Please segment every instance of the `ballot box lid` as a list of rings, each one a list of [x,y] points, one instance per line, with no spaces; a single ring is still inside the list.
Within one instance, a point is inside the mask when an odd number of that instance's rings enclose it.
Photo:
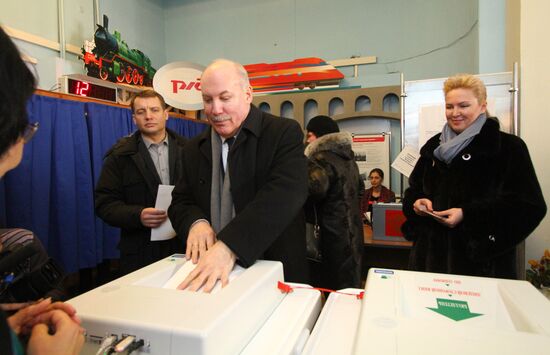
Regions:
[[[546,354],[550,348],[550,302],[528,282],[523,281],[383,269],[370,269],[366,282],[365,295],[361,308],[353,354],[474,354]]]

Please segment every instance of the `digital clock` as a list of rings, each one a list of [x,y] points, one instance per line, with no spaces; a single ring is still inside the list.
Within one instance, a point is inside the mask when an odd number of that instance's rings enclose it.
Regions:
[[[104,100],[113,102],[117,102],[117,90],[118,89],[99,85],[85,81],[67,78],[68,84],[68,93],[76,95]]]

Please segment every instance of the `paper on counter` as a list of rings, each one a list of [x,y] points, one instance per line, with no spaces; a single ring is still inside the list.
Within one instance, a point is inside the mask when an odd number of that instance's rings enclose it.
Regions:
[[[402,174],[408,178],[412,172],[420,156],[419,152],[418,152],[413,148],[409,146],[405,146],[403,150],[399,154],[394,161],[391,166]]]
[[[371,214],[372,213],[368,211],[364,213],[364,216],[368,224],[372,224]]]
[[[185,280],[188,275],[196,266],[196,264],[193,264],[191,260],[185,262],[163,286],[163,288],[170,289],[176,289],[179,284]],[[235,263],[234,267],[229,276],[229,282],[230,282],[240,275],[245,269]],[[212,293],[219,291],[222,287],[221,286],[221,282],[222,281],[218,280],[215,285],[211,292]],[[203,287],[201,287],[197,292],[201,292]]]
[[[160,226],[156,228],[152,228],[151,233],[151,241],[158,241],[171,239],[176,236],[176,233],[172,226],[171,222],[168,217]],[[172,197],[172,192],[174,188],[174,185],[159,185],[158,190],[155,206],[156,209],[167,211],[171,203]]]

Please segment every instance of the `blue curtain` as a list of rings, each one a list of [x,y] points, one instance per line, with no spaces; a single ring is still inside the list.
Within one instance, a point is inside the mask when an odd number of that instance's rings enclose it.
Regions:
[[[117,140],[132,133],[135,129],[129,109],[93,103],[86,103],[87,117],[87,123],[91,154],[91,163],[94,185],[95,187],[100,175],[103,163],[103,158],[108,149],[115,144]],[[116,247],[118,243],[120,235],[119,229],[108,225],[99,218],[95,217],[95,227],[96,231],[95,240],[96,241],[95,250],[98,263],[103,259],[111,259],[118,258],[119,254]]]
[[[174,131],[182,136],[190,138],[195,136],[202,132],[207,126],[206,124],[198,123],[197,122],[188,120],[171,117],[170,116],[167,125],[168,128]]]
[[[8,227],[22,227],[32,230],[39,237],[51,256],[60,262],[69,272],[95,264],[94,255],[90,247],[94,242],[94,222],[93,183],[89,161],[90,155],[83,103],[38,96],[34,96],[29,103],[29,121],[41,123],[39,130],[31,142],[25,146],[23,159],[19,167],[6,174],[4,181],[5,186],[6,221]]]
[[[131,133],[135,130],[129,109],[99,104],[78,102],[35,95],[28,104],[30,122],[40,122],[40,127],[34,138],[26,145],[22,162],[17,168],[7,173],[0,183],[0,222],[2,226],[26,228],[35,232],[47,249],[50,255],[61,263],[67,272],[74,272],[81,268],[92,267],[104,259],[118,257],[117,245],[119,237],[118,229],[108,226],[95,216],[94,209],[93,191],[102,168],[104,154],[118,139]],[[167,126],[185,137],[192,137],[206,129],[205,124],[187,120],[170,118]]]

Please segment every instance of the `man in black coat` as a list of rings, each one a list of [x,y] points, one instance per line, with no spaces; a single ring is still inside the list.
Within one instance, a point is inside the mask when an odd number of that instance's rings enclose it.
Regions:
[[[167,218],[167,212],[154,208],[159,184],[173,185],[181,173],[181,158],[185,139],[166,128],[168,114],[164,100],[161,95],[152,90],[146,90],[134,97],[131,103],[133,119],[139,130],[129,136],[121,139],[106,153],[104,165],[95,192],[95,204],[97,215],[110,225],[121,228],[121,238],[118,246],[120,251],[120,269],[122,276],[178,251],[178,247],[182,243],[176,238],[159,241],[151,241],[151,229],[160,226]]]
[[[247,268],[258,259],[280,260],[284,266],[285,280],[307,282],[307,264],[305,254],[305,226],[302,207],[307,197],[307,173],[306,160],[303,154],[303,134],[296,121],[276,117],[261,111],[252,105],[252,92],[245,69],[240,64],[225,60],[217,60],[206,68],[201,78],[201,87],[206,115],[213,126],[187,143],[184,154],[183,173],[174,190],[172,204],[169,210],[170,219],[179,235],[186,236],[186,254],[197,266],[178,287],[197,291],[204,283],[204,291],[209,292],[219,278],[224,286],[228,281],[228,276],[236,261]]]

